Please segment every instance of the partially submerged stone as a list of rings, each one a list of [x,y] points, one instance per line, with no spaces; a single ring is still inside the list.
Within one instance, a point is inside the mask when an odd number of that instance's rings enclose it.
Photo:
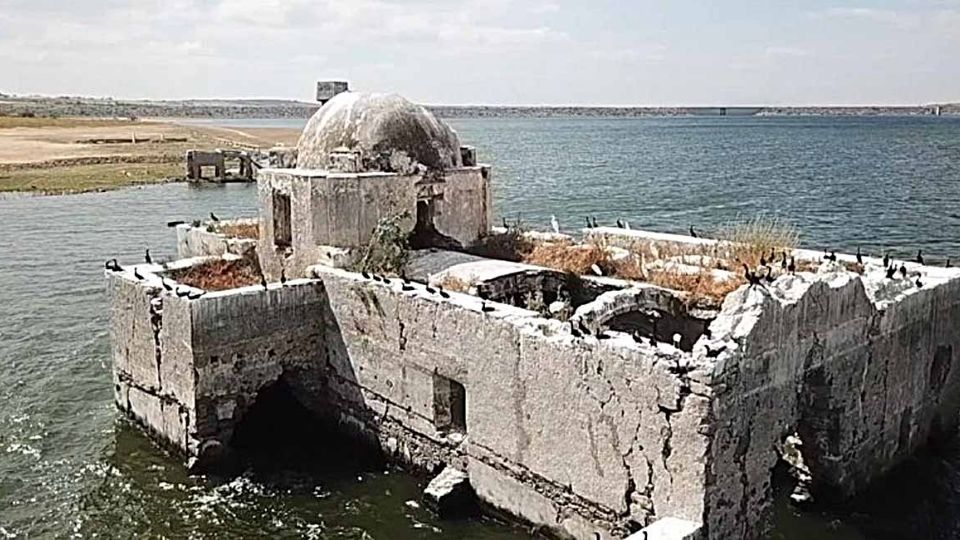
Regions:
[[[469,477],[466,472],[447,465],[428,485],[424,491],[424,498],[429,507],[443,517],[468,514],[475,506],[475,496],[469,482]]]

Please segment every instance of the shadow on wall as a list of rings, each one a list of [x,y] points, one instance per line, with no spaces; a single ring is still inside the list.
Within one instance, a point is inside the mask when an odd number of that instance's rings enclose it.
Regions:
[[[346,342],[343,329],[329,303],[323,309],[322,320],[300,321],[296,324],[322,325],[323,339],[314,361],[307,366],[281,360],[284,371],[277,380],[262,387],[235,425],[229,446],[238,464],[268,471],[276,467],[289,468],[293,462],[309,469],[342,460],[324,453],[339,445],[347,450],[341,457],[362,467],[381,467],[386,455],[399,456],[419,470],[434,474],[455,458],[455,444],[442,444],[436,440],[446,434],[466,432],[466,391],[460,382],[418,368],[398,360],[404,353],[403,330],[394,328],[395,336],[375,335],[387,327],[398,324],[395,305],[383,306],[377,296],[358,288],[355,292],[361,299],[357,304],[339,309],[367,309],[366,316],[353,321],[353,325],[368,324],[370,328],[351,328],[350,347]]]
[[[358,472],[382,469],[384,462],[383,457],[376,447],[368,445],[353,446],[339,436],[334,421],[303,405],[283,375],[279,380],[261,389],[254,402],[235,429],[231,442],[231,447],[244,470],[251,469],[259,473],[270,475],[293,469],[302,472],[322,473],[326,477],[354,478]]]

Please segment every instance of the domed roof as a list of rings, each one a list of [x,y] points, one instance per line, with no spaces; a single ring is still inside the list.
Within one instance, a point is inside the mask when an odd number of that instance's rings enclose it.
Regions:
[[[361,159],[361,170],[410,173],[422,167],[437,170],[462,166],[459,137],[452,129],[423,107],[415,104],[396,94],[374,94],[346,92],[337,95],[320,108],[307,123],[298,143],[298,167],[312,169],[329,169],[332,165],[330,153],[348,151],[359,152]]]

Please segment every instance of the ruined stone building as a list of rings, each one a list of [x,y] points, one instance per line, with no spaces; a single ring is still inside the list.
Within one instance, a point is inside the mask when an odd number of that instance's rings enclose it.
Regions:
[[[765,532],[773,498],[772,471],[782,462],[785,440],[797,441],[812,492],[856,493],[930,439],[956,430],[960,392],[960,270],[904,263],[906,277],[887,278],[880,260],[823,261],[820,253],[793,249],[797,272],[771,268],[766,283],[741,285],[714,304],[693,302],[690,293],[641,279],[653,271],[706,272],[720,281],[739,277],[723,266],[731,246],[715,240],[603,227],[586,229],[581,238],[504,230],[491,224],[491,172],[444,122],[398,96],[346,92],[330,99],[309,122],[298,144],[296,167],[257,170],[260,213],[253,238],[236,238],[208,223],[178,227],[179,261],[112,268],[105,273],[111,302],[115,396],[119,407],[197,468],[230,459],[233,434],[262,393],[280,383],[321,421],[332,422],[411,468],[463,480],[479,500],[553,536],[579,538],[758,538]],[[641,276],[576,275],[544,265],[494,258],[489,245],[520,238],[543,245],[604,250],[635,262]],[[183,276],[214,264],[248,264],[261,269],[267,282],[207,290]],[[386,222],[412,243],[402,271],[389,272],[364,266]]]

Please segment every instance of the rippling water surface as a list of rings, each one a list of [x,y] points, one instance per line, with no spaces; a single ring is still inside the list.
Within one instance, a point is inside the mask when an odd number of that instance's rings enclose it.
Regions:
[[[16,197],[0,199],[0,425],[0,537],[185,537],[262,536],[376,538],[521,538],[524,531],[485,521],[440,521],[408,501],[417,500],[422,480],[361,462],[342,449],[313,471],[249,472],[229,479],[189,477],[177,461],[119,419],[112,405],[102,261],[113,256],[133,263],[149,245],[156,257],[173,257],[176,242],[165,221],[204,217],[211,211],[223,216],[256,216],[255,186],[195,187],[180,184],[62,197]],[[451,122],[494,168],[496,213],[546,230],[553,214],[567,230],[576,231],[587,215],[606,223],[625,218],[634,227],[683,233],[691,224],[703,231],[762,212],[796,223],[807,247],[875,251],[888,248],[906,257],[922,247],[928,259],[960,258],[960,120],[944,118],[676,118],[670,119],[459,119]],[[914,459],[884,484],[843,511],[799,515],[785,504],[778,507],[776,538],[956,538],[960,527],[960,450],[955,445]]]

